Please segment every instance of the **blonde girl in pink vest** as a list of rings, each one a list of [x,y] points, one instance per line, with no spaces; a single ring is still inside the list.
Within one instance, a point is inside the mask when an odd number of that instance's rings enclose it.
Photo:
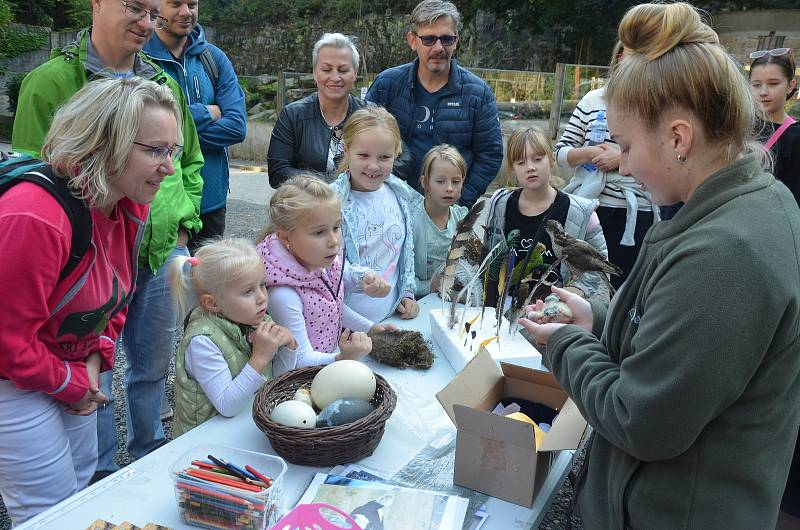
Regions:
[[[281,348],[273,362],[274,375],[296,368],[328,364],[336,360],[347,359],[359,360],[370,352],[372,345],[366,332],[384,330],[387,326],[376,324],[344,305],[345,288],[353,288],[374,297],[387,296],[390,286],[370,269],[359,267],[344,267],[341,230],[341,202],[337,194],[324,182],[312,176],[296,176],[284,183],[271,198],[268,210],[270,222],[257,247],[264,261],[268,290],[271,301],[270,314],[275,321],[292,332],[299,346],[294,352]]]

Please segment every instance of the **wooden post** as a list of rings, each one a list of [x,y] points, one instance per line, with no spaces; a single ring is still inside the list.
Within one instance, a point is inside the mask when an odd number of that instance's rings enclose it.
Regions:
[[[278,75],[277,84],[277,89],[275,101],[276,105],[276,118],[279,116],[286,104],[286,82],[285,73],[281,70]]]
[[[557,137],[560,119],[561,110],[563,99],[563,91],[566,69],[564,63],[556,63],[555,77],[550,112],[548,131],[551,139],[555,140]]]

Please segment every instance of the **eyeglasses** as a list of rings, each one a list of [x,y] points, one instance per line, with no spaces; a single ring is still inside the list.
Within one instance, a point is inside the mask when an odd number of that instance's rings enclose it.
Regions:
[[[156,29],[163,29],[166,25],[168,21],[167,19],[149,10],[145,9],[138,5],[122,0],[120,0],[120,4],[123,6],[125,13],[129,19],[137,21],[142,20],[145,16],[149,16],[150,23],[154,25]]]
[[[179,145],[175,145],[170,147],[162,146],[154,146],[134,141],[133,144],[144,147],[146,151],[150,153],[154,161],[163,162],[169,157],[174,162],[180,159],[182,152],[183,146]]]
[[[776,57],[785,55],[791,52],[791,48],[775,48],[777,49],[755,51],[750,53],[749,56],[750,59],[758,59],[763,57],[768,54]]]
[[[458,35],[443,35],[439,36],[433,35],[421,35],[414,33],[415,36],[419,38],[423,45],[430,47],[434,46],[437,41],[441,41],[442,46],[446,47],[454,45],[458,38]]]

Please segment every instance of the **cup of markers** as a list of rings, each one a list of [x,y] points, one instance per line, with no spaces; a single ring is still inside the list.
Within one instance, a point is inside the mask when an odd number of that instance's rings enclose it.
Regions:
[[[204,445],[189,449],[169,468],[175,487],[176,497],[183,521],[190,525],[213,529],[231,529],[260,530],[275,522],[281,511],[280,501],[282,480],[287,468],[285,461],[280,457],[227,447]]]

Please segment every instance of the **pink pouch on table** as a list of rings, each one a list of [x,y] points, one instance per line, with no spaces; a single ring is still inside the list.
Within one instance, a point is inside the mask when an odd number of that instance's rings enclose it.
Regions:
[[[276,524],[269,529],[271,530],[363,530],[347,513],[331,505],[320,503],[310,504],[299,505],[285,516]],[[320,511],[324,509],[329,512],[333,512],[342,518],[349,524],[345,526],[341,526],[331,521]],[[331,514],[333,517],[338,518],[335,514]]]

